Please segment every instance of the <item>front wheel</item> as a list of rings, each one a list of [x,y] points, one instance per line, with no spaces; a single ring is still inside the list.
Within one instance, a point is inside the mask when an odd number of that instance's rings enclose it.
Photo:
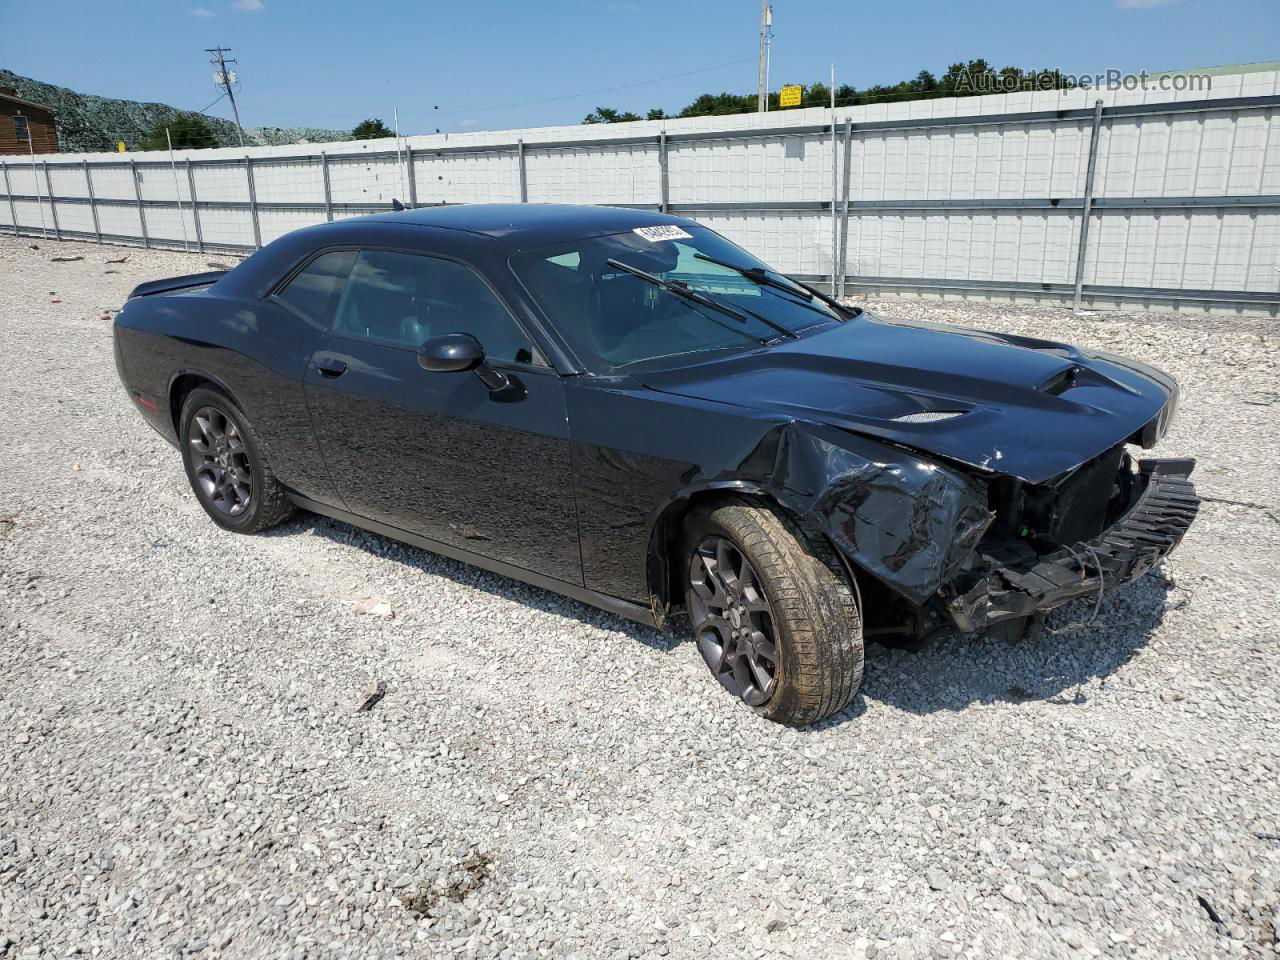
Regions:
[[[717,680],[731,693],[768,719],[795,725],[811,723],[840,710],[852,700],[861,682],[864,660],[861,617],[856,600],[829,545],[819,537],[807,537],[792,520],[767,504],[736,498],[695,510],[686,522],[684,555],[688,565],[686,602],[698,649]]]

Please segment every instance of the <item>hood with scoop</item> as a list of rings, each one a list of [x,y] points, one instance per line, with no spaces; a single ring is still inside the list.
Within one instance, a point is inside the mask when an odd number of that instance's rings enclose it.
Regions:
[[[1156,370],[1119,358],[1085,353],[1065,344],[931,324],[888,321],[865,313],[844,324],[760,350],[674,369],[638,374],[649,389],[773,412],[796,419],[820,422],[1033,483],[1043,483],[1134,437],[1153,444],[1171,414],[1177,390],[1172,380]]]

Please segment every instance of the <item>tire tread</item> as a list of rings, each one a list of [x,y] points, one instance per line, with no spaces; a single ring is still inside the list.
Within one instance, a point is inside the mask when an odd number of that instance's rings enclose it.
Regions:
[[[691,520],[693,528],[708,524],[723,530],[741,547],[760,575],[773,608],[780,649],[778,682],[771,700],[755,709],[760,714],[781,723],[807,725],[841,710],[851,702],[862,680],[864,661],[861,618],[856,597],[832,548],[823,536],[806,532],[796,521],[768,503],[732,496],[698,512]]]

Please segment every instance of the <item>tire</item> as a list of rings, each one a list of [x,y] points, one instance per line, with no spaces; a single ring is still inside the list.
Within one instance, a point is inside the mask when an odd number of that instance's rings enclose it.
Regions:
[[[820,536],[808,537],[794,521],[767,503],[733,497],[693,510],[686,521],[684,543],[687,608],[699,650],[720,683],[767,719],[791,725],[807,725],[839,711],[851,702],[861,683],[864,661],[862,619],[857,600],[830,545]],[[750,646],[746,667],[726,667],[728,648],[740,652]],[[738,587],[713,572],[722,561],[738,572]],[[722,581],[730,583],[724,598],[707,599]],[[739,619],[722,602],[737,595]],[[766,630],[760,600],[767,602],[770,630]],[[738,622],[736,641],[724,634]],[[709,556],[727,540],[724,556]],[[769,671],[767,651],[771,645],[774,663]],[[760,683],[770,672],[773,677],[763,691]],[[739,681],[743,673],[752,679],[747,685]],[[735,562],[735,550],[747,567]]]
[[[296,508],[266,461],[259,438],[243,412],[225,393],[210,387],[197,387],[186,397],[179,416],[178,433],[186,474],[198,501],[213,521],[224,529],[243,534],[256,533],[281,523],[293,514]],[[218,488],[215,477],[240,477],[245,482],[233,484],[237,491]],[[222,432],[226,445],[216,448],[203,440]],[[198,414],[204,427],[196,423]],[[226,467],[218,461],[225,457]]]

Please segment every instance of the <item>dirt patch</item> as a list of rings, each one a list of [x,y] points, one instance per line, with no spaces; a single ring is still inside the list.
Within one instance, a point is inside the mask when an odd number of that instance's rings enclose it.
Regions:
[[[470,894],[481,888],[491,877],[493,870],[493,858],[487,853],[477,852],[459,863],[453,869],[447,881],[443,886],[436,884],[420,888],[418,892],[404,897],[403,902],[407,910],[418,918],[428,916],[442,902],[461,902]]]

